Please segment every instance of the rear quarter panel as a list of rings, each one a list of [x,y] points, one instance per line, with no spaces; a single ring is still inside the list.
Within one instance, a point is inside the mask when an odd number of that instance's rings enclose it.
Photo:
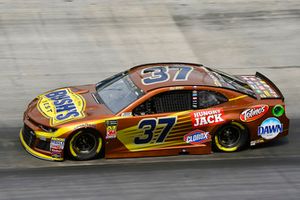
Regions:
[[[232,122],[236,122],[242,125],[247,129],[249,136],[249,142],[254,141],[260,140],[260,142],[267,142],[284,136],[288,135],[289,121],[285,112],[282,116],[278,117],[273,115],[272,110],[276,105],[282,105],[285,110],[285,105],[282,99],[256,99],[252,97],[233,91],[225,89],[219,88],[221,89],[209,89],[219,92],[223,94],[228,98],[228,102],[219,105],[212,108],[219,108],[223,109],[223,113],[224,123],[221,123],[214,126],[208,127],[208,129],[212,135],[216,133],[218,129],[227,124]],[[263,121],[272,117],[277,118],[283,126],[283,132],[279,134],[274,138],[269,140],[264,139],[262,141],[262,137],[258,135],[258,128],[262,125]],[[265,113],[252,121],[245,121],[241,120],[241,116],[242,112],[254,106],[258,106],[261,105],[267,105],[268,109]]]
[[[261,139],[262,139],[262,137],[258,135],[258,131],[259,125],[260,127],[263,122],[263,121],[269,118],[274,118],[278,119],[283,126],[283,132],[278,134],[275,138],[268,140],[264,139],[263,142],[271,141],[272,140],[288,135],[289,124],[289,120],[286,115],[286,113],[279,117],[274,116],[273,112],[272,111],[275,105],[282,105],[285,111],[285,106],[284,102],[280,99],[261,99],[263,100],[258,100],[254,102],[246,107],[245,106],[245,110],[253,105],[268,105],[268,111],[262,116],[260,118],[250,122],[242,122],[248,127],[250,134],[250,139],[251,141],[255,141]]]

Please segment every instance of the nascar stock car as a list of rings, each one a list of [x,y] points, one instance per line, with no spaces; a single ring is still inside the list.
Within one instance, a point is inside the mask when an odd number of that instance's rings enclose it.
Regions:
[[[155,156],[186,154],[208,154],[214,151],[234,152],[246,147],[270,141],[280,137],[288,135],[289,121],[285,113],[284,97],[280,91],[270,80],[260,73],[253,75],[243,75],[235,76],[197,64],[181,63],[156,63],[137,66],[106,79],[96,84],[68,87],[53,90],[40,95],[31,102],[24,114],[24,125],[20,132],[20,139],[22,144],[27,151],[36,157],[49,160],[61,161],[67,158],[79,160],[86,160],[99,157],[114,158]]]

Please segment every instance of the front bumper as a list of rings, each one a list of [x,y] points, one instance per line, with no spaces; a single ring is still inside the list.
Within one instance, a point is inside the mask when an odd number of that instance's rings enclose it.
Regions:
[[[51,155],[47,155],[47,153],[42,153],[43,151],[40,152],[36,150],[36,149],[38,145],[41,146],[41,142],[37,144],[35,135],[33,130],[30,134],[30,132],[26,131],[26,126],[24,126],[20,131],[20,135],[19,135],[21,143],[27,152],[36,157],[41,159],[53,161],[61,161],[65,160],[62,158],[52,157]],[[47,145],[48,144],[44,144],[43,146]]]

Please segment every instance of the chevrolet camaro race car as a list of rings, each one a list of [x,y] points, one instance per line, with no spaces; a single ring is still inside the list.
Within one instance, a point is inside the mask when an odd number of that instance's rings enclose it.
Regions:
[[[208,68],[198,64],[178,63],[157,63],[137,66],[106,79],[96,84],[68,87],[53,90],[40,95],[31,102],[24,114],[24,125],[20,132],[20,140],[25,149],[31,154],[39,158],[50,160],[60,161],[66,158],[81,160],[86,160],[99,157],[110,158],[156,156],[184,154],[208,154],[214,151],[234,152],[246,147],[270,141],[280,137],[288,135],[289,121],[285,113],[284,97],[276,86],[262,74],[233,76],[217,70]]]

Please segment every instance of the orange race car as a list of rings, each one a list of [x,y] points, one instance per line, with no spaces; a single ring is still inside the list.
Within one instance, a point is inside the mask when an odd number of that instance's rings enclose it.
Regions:
[[[289,126],[289,120],[286,116],[283,96],[277,87],[267,78],[263,74],[232,76],[220,71],[208,68],[198,64],[178,63],[157,63],[137,66],[106,79],[97,84],[67,87],[53,90],[40,95],[31,102],[24,114],[24,126],[20,132],[20,139],[22,144],[28,152],[35,156],[43,159],[60,161],[66,158],[81,160],[86,160],[98,157],[113,158],[155,156],[185,154],[210,154],[212,150],[230,152],[236,151],[248,146],[266,142],[287,135]]]

